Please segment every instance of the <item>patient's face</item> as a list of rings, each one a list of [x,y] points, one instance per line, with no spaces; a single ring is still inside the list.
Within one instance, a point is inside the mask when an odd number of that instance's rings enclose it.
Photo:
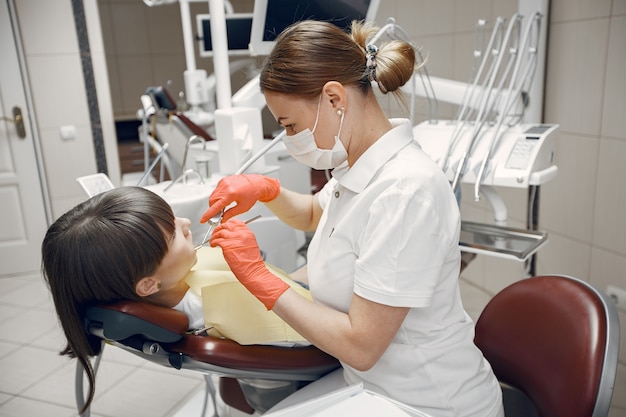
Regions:
[[[154,276],[158,278],[162,285],[162,290],[170,289],[183,279],[197,260],[190,228],[191,223],[189,219],[176,217],[175,222],[176,227],[173,236],[170,237],[169,245],[169,249],[162,261]]]

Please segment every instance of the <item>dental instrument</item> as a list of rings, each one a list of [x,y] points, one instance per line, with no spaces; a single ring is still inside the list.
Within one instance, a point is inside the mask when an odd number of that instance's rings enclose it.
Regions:
[[[207,223],[209,227],[203,239],[201,244],[194,246],[196,251],[202,247],[207,244],[213,231],[220,223],[223,216],[224,211],[223,210],[215,216],[209,219]],[[245,221],[244,224],[248,224],[258,219],[263,215],[259,214]]]
[[[217,214],[209,219],[207,222],[208,228],[200,244],[195,246],[194,250],[198,250],[208,242],[213,231],[220,223],[224,213],[224,209]]]
[[[282,132],[274,138],[271,142],[261,149],[258,153],[254,155],[238,169],[235,175],[243,174],[250,166],[270,149],[280,141],[281,141],[286,134],[286,130]],[[208,220],[207,224],[209,226],[201,244],[197,245],[195,249],[197,251],[200,247],[204,246],[210,237],[213,231],[221,221],[224,213],[224,209]],[[262,216],[258,215],[245,222],[247,224]]]

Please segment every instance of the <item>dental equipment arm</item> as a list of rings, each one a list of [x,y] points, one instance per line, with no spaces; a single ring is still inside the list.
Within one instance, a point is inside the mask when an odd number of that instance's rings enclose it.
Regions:
[[[500,130],[505,118],[513,107],[513,105],[527,82],[531,84],[536,68],[540,26],[542,17],[541,13],[536,13],[527,26],[524,34],[518,48],[515,66],[510,82],[505,104],[499,115],[496,129],[492,137],[480,167],[474,186],[474,197],[477,202],[479,200],[481,183],[486,173],[486,168],[497,145],[500,139]],[[527,44],[528,59],[525,67],[520,77],[520,71],[521,64],[526,56],[522,52],[522,48],[526,48]],[[537,32],[535,36],[534,42],[530,45],[531,33],[534,26]]]
[[[168,143],[165,143],[152,162],[148,168],[144,173],[140,179],[137,184],[137,186],[141,186],[145,180],[149,175],[159,161],[163,156],[169,145]]]
[[[487,87],[483,87],[480,99],[481,105],[475,120],[470,142],[469,142],[457,167],[452,184],[452,188],[455,193],[459,185],[459,180],[465,169],[467,161],[485,123],[488,114],[495,103],[495,99],[491,93],[498,74],[501,63],[504,55],[502,52],[502,45],[507,45],[510,34],[512,25],[511,24],[504,37],[504,40],[501,40],[499,48],[492,50],[492,54],[497,56],[486,79]],[[496,25],[501,28],[504,25],[504,21],[501,17],[496,20]]]
[[[267,310],[271,310],[279,297],[290,288],[289,284],[270,272],[262,259],[260,250],[253,232],[240,220],[234,219],[228,222],[223,223],[215,229],[210,241],[211,247],[220,246],[226,261],[237,278],[248,290],[252,294],[263,303]]]
[[[186,173],[187,169],[186,170],[187,162],[187,158],[190,145],[194,143],[203,143],[204,139],[198,135],[194,135],[189,138],[185,144],[185,146],[182,163],[182,169],[183,173]],[[186,177],[185,175],[184,180],[186,183]]]
[[[449,155],[456,145],[463,127],[469,118],[471,113],[470,109],[480,108],[481,95],[479,93],[478,98],[474,99],[474,94],[477,90],[479,82],[491,57],[495,42],[501,42],[501,33],[504,22],[500,17],[495,22],[490,39],[482,55],[482,59],[472,83],[467,85],[467,88],[464,94],[453,134],[438,164],[443,170],[447,169]],[[491,65],[484,77],[488,79],[494,68],[495,61],[491,60]],[[491,91],[487,92],[483,85],[482,94],[491,94]]]

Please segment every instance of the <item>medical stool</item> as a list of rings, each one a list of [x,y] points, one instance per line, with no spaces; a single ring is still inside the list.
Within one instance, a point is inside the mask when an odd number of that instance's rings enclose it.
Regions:
[[[510,285],[494,296],[486,306],[476,323],[475,342],[491,365],[502,387],[504,408],[507,417],[606,417],[609,413],[618,364],[620,331],[619,316],[616,306],[610,298],[591,284],[575,277],[560,275],[544,275],[521,280]]]
[[[256,412],[263,413],[281,400],[300,388],[334,370],[340,366],[337,360],[313,346],[240,345],[234,341],[187,331],[188,319],[184,313],[168,308],[142,302],[124,301],[112,305],[87,308],[84,324],[89,334],[99,338],[108,344],[116,346],[152,362],[168,367],[198,371],[206,376],[211,375],[220,376],[220,396],[227,405],[248,414]],[[82,372],[81,381],[76,382],[77,398],[82,397]],[[212,388],[207,385],[209,395]]]

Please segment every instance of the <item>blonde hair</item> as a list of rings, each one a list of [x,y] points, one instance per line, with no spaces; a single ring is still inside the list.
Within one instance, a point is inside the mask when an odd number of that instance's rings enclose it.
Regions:
[[[337,81],[344,85],[357,85],[365,94],[371,87],[370,76],[371,72],[367,65],[367,40],[379,30],[375,26],[356,21],[352,22],[350,35],[331,23],[308,20],[296,23],[283,31],[277,39],[275,47],[264,63],[260,77],[261,92],[268,91],[310,98],[317,97],[325,83],[329,81]],[[415,68],[415,51],[409,43],[397,39],[381,45],[373,58],[375,63],[375,79],[382,94],[391,92],[396,93],[411,77]]]

